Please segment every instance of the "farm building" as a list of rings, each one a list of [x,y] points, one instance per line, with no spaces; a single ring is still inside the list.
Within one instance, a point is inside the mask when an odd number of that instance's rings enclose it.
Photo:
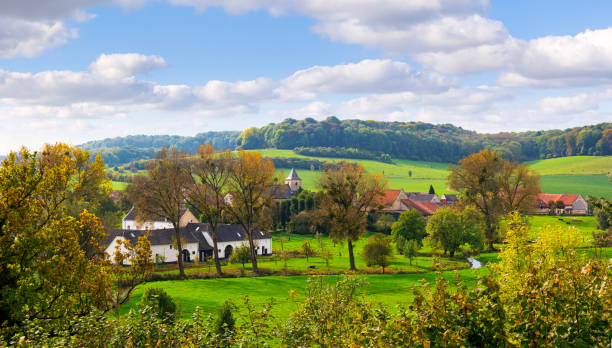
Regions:
[[[149,221],[138,223],[137,218],[137,212],[133,206],[126,216],[122,219],[122,229],[129,230],[136,230],[140,229],[147,230],[172,229],[173,227],[172,223],[166,219],[161,218],[153,221]],[[190,223],[198,222],[198,220],[195,216],[190,210],[186,208],[182,210],[181,215],[179,226],[183,227]]]
[[[552,209],[556,215],[588,215],[588,204],[581,194],[551,194],[541,193],[537,195],[536,214],[541,215],[548,215]],[[554,207],[549,206],[554,202]]]

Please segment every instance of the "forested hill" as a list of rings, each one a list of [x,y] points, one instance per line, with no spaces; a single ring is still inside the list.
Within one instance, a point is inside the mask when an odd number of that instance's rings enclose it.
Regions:
[[[437,125],[419,122],[386,122],[351,120],[340,120],[335,117],[330,117],[325,120],[318,122],[311,118],[300,120],[289,119],[277,124],[273,124],[260,128],[250,128],[241,133],[237,144],[245,149],[266,148],[293,149],[300,147],[333,147],[354,148],[380,154],[388,154],[395,158],[444,162],[456,162],[467,155],[479,151],[485,147],[499,152],[507,158],[518,161],[578,155],[612,155],[612,122],[563,130],[533,131],[518,133],[481,134],[448,124]]]
[[[194,153],[199,145],[209,142],[217,148],[234,148],[238,146],[247,149],[267,148],[292,149],[304,154],[336,157],[359,158],[379,157],[446,162],[456,162],[465,156],[485,148],[496,150],[509,159],[521,161],[579,155],[612,155],[612,122],[563,130],[534,131],[514,133],[481,134],[448,124],[437,125],[419,122],[387,122],[352,120],[341,120],[332,116],[320,122],[308,117],[303,120],[287,119],[282,122],[258,128],[253,127],[240,132],[206,132],[192,137],[170,136],[147,136],[141,135],[106,139],[86,143],[80,146],[101,153],[107,165],[113,166],[141,159],[151,158],[156,150],[164,146],[174,146]]]
[[[95,141],[91,141],[78,146],[89,150],[95,154],[100,153],[108,166],[115,166],[126,163],[143,159],[148,159],[154,157],[156,151],[163,147],[175,146],[180,149],[190,152],[195,152],[199,146],[206,143],[210,143],[216,148],[224,149],[228,148],[235,149],[237,140],[241,133],[240,131],[223,131],[221,132],[210,132],[200,133],[194,136],[144,135],[135,135],[123,137],[109,138]]]

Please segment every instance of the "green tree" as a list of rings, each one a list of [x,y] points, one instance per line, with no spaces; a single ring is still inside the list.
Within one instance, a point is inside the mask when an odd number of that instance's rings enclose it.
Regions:
[[[235,320],[232,314],[232,307],[231,302],[225,301],[222,307],[219,308],[217,316],[214,325],[216,333],[224,337],[231,337],[233,334],[235,326]]]
[[[410,264],[412,264],[412,260],[418,255],[418,251],[420,247],[418,242],[413,239],[406,239],[400,235],[395,241],[397,250],[401,254],[405,256],[409,259]]]
[[[396,222],[392,225],[391,230],[394,242],[397,244],[399,238],[403,238],[405,240],[415,240],[419,246],[422,246],[422,241],[427,234],[426,231],[426,219],[417,211],[413,209],[402,213]]]
[[[359,239],[361,235],[365,232],[366,216],[369,210],[377,207],[379,201],[387,184],[382,178],[380,174],[375,175],[367,174],[360,164],[353,165],[343,162],[338,165],[326,167],[318,185],[324,194],[319,209],[319,217],[331,225],[330,236],[336,240],[346,240],[348,245],[350,269],[356,270],[353,251],[353,242]]]
[[[392,254],[392,250],[391,243],[388,237],[381,234],[376,234],[368,239],[367,243],[364,246],[362,254],[363,259],[369,267],[376,265],[382,267],[382,273],[384,274],[385,269],[390,263]]]
[[[156,313],[158,318],[165,322],[174,322],[179,315],[179,308],[173,298],[169,295],[168,295],[164,289],[156,287],[146,287],[142,296],[141,307],[151,307]]]
[[[233,252],[230,257],[229,261],[232,263],[241,263],[243,267],[243,271],[245,268],[245,264],[249,262],[251,259],[251,252],[249,246],[245,245],[241,245],[241,246],[235,248]]]
[[[429,192],[427,193],[431,194],[435,194],[435,191],[433,185],[430,184]]]
[[[429,222],[426,228],[427,232],[431,237],[432,241],[439,245],[444,250],[444,254],[449,253],[452,258],[463,242],[463,234],[461,221],[458,213],[454,208],[444,207],[439,209],[430,217]]]

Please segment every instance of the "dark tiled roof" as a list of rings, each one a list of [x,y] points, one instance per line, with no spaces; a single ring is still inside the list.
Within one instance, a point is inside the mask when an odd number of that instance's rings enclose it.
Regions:
[[[128,240],[135,245],[137,241],[138,237],[145,235],[148,232],[150,232],[149,239],[151,245],[164,245],[171,244],[175,235],[175,231],[172,229],[164,229],[145,231],[147,230],[130,230],[115,229],[107,231],[107,237],[103,240],[103,244],[106,249],[114,239],[119,236]],[[185,227],[180,229],[181,236],[184,242],[189,243],[199,243],[201,250],[212,250],[212,248],[207,242],[202,233],[205,230],[197,230],[196,228],[198,224],[189,224]]]
[[[443,195],[447,202],[452,201],[457,202],[458,200],[458,196],[455,194],[445,194]]]
[[[291,190],[290,186],[286,184],[274,184],[269,186],[269,194],[272,199],[288,199],[293,197],[295,193],[295,192]]]
[[[415,192],[411,192],[407,194],[408,198],[416,202],[430,202],[433,200],[436,195],[434,194]]]
[[[133,206],[128,213],[124,218],[123,220],[126,221],[136,221],[137,212],[135,208]],[[157,218],[157,219],[153,221],[157,222],[166,222],[167,220],[163,218]],[[181,216],[185,213],[187,209],[185,208],[183,208],[180,213]]]
[[[217,242],[226,242],[246,240],[247,238],[246,234],[242,226],[238,224],[219,224],[216,230]],[[271,238],[270,234],[261,231],[257,229],[253,232],[253,239],[267,239]],[[207,223],[190,223],[186,227],[195,226],[200,227],[204,231],[210,231],[210,225]]]

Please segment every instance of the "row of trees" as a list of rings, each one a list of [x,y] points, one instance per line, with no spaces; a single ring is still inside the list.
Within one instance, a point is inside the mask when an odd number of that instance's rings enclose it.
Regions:
[[[395,158],[456,163],[459,159],[486,148],[497,151],[505,158],[517,161],[556,157],[583,155],[612,155],[612,124],[606,123],[563,130],[537,131],[515,133],[480,134],[447,124],[437,125],[418,122],[386,122],[351,120],[340,120],[335,117],[318,122],[310,117],[303,120],[287,119],[280,123],[257,128],[250,128],[244,131],[238,139],[238,145],[246,149],[265,148],[271,147],[285,149],[322,147],[337,148],[356,148],[360,151],[388,154]]]

